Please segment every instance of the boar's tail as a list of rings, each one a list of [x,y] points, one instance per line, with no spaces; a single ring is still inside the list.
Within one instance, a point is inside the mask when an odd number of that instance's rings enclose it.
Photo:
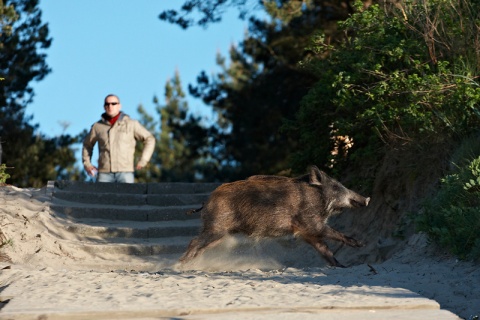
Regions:
[[[204,203],[202,203],[202,207],[198,208],[199,209],[194,209],[187,211],[187,215],[189,215],[200,212],[203,208]]]

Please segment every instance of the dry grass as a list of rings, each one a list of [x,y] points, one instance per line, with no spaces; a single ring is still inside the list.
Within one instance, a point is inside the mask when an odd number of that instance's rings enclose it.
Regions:
[[[2,252],[2,250],[6,245],[10,243],[10,242],[6,237],[2,230],[0,228],[0,262],[6,262],[11,263],[11,259],[10,258],[6,253]]]

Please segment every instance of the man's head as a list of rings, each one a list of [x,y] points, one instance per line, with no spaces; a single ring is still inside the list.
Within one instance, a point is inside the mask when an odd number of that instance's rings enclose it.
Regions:
[[[120,101],[118,97],[116,95],[110,94],[108,95],[107,95],[104,101],[104,107],[105,111],[108,116],[113,117],[117,116],[120,111],[121,107]]]

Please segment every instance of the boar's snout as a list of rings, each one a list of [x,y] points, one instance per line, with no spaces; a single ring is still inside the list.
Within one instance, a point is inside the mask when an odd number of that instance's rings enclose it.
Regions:
[[[370,201],[370,197],[366,198],[360,197],[362,198],[353,199],[352,198],[350,202],[352,206],[352,207],[356,208],[364,206],[368,206],[368,205]]]

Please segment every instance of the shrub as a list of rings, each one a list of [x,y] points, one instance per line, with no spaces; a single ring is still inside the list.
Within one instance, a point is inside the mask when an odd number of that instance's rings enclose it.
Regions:
[[[354,142],[348,153],[348,168],[354,162],[363,164],[381,159],[385,150],[403,148],[408,145],[417,146],[432,142],[440,144],[469,135],[480,128],[480,85],[476,76],[480,67],[478,54],[480,45],[479,16],[476,5],[462,0],[445,1],[408,1],[393,7],[374,5],[364,8],[361,2],[356,2],[356,12],[347,20],[338,24],[346,36],[343,42],[334,47],[328,46],[323,37],[316,37],[315,44],[320,56],[329,57],[312,61],[305,66],[320,79],[303,99],[295,121],[290,126],[298,131],[300,150],[294,157],[294,166],[305,167],[308,162],[321,163],[331,163],[332,136],[348,136]],[[345,155],[337,152],[334,162],[340,164]],[[473,45],[459,45],[469,42]]]
[[[5,184],[7,179],[11,177],[10,176],[7,172],[6,174],[6,169],[8,169],[8,167],[6,167],[6,164],[1,164],[0,167],[0,185],[1,185]]]
[[[468,138],[459,149],[454,159],[459,164],[454,164],[452,172],[441,179],[440,191],[425,202],[424,211],[416,220],[418,230],[426,232],[432,240],[462,259],[480,259],[480,253],[480,213],[480,145],[478,137],[473,140]]]

